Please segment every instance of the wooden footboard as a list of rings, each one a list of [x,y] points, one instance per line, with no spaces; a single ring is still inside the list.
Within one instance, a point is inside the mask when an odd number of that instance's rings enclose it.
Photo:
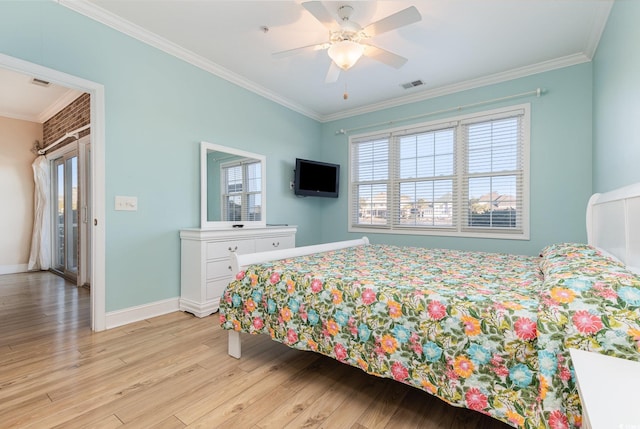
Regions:
[[[370,243],[367,237],[363,237],[360,239],[343,241],[285,249],[263,252],[242,255],[242,254],[233,253],[232,258],[232,268],[234,273],[238,273],[243,269],[250,265],[276,260],[301,256],[317,253],[326,252],[345,248],[366,245]],[[239,359],[241,356],[241,345],[240,332],[234,331],[229,331],[228,344],[228,354],[233,357]]]

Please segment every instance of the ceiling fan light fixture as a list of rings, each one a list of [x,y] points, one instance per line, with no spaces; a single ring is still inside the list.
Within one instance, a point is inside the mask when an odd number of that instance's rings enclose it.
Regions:
[[[363,54],[365,49],[365,46],[349,40],[342,40],[331,45],[328,50],[328,54],[335,64],[343,70],[347,70],[355,64]]]

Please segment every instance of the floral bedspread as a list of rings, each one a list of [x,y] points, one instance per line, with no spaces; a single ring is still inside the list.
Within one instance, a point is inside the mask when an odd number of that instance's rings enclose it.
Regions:
[[[567,347],[574,347],[640,359],[640,285],[638,278],[625,271],[623,267],[586,246],[571,245],[546,248],[541,257],[379,245],[368,245],[252,266],[240,273],[226,289],[220,305],[220,321],[223,328],[252,333],[268,333],[273,339],[295,348],[319,352],[378,376],[390,378],[418,387],[454,405],[477,410],[516,427],[529,428],[547,427],[580,427],[580,405],[572,375]]]
[[[586,350],[632,360],[640,361],[640,277],[627,270],[621,263],[602,255],[591,246],[576,244],[561,244],[547,247],[542,252],[541,267],[545,280],[538,315],[538,348],[540,391],[542,421],[552,428],[582,427],[581,407],[568,349],[572,348]]]

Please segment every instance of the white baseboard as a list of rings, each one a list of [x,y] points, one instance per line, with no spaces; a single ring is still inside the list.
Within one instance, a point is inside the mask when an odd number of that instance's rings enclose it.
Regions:
[[[142,305],[114,311],[106,313],[106,329],[109,329],[146,319],[166,314],[177,311],[179,311],[179,297],[172,298]]]
[[[28,272],[28,264],[19,264],[15,265],[0,265],[0,275],[9,274]]]

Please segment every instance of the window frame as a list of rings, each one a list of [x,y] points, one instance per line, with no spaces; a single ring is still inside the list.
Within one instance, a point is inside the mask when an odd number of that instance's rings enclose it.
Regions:
[[[530,240],[530,136],[531,132],[530,111],[530,103],[525,103],[426,122],[397,127],[349,136],[348,203],[348,232],[367,233],[401,234],[519,240]],[[354,216],[356,208],[354,198],[355,187],[353,165],[353,145],[387,137],[389,156],[387,163],[390,176],[395,173],[394,166],[400,160],[392,157],[393,148],[392,139],[408,135],[448,128],[454,127],[453,214],[452,227],[437,227],[402,225],[388,215],[386,224],[356,224]],[[468,218],[461,212],[469,206],[464,200],[465,190],[464,182],[467,161],[465,157],[467,153],[464,144],[464,126],[469,124],[511,117],[520,115],[521,147],[520,159],[522,164],[521,210],[520,227],[518,231],[511,229],[474,229],[462,224]],[[387,207],[392,207],[392,202],[400,197],[396,191],[394,195],[395,185],[402,181],[397,173],[396,178],[388,177],[389,188],[394,187],[387,195]]]
[[[252,221],[261,222],[264,215],[262,211],[263,201],[261,196],[261,204],[260,219],[248,219],[250,206],[248,202],[251,195],[261,195],[261,189],[257,191],[248,191],[248,185],[249,177],[248,170],[251,165],[258,165],[260,168],[260,183],[262,183],[264,173],[262,170],[263,165],[261,161],[253,158],[242,158],[231,161],[220,163],[220,195],[221,203],[220,207],[222,220],[226,222],[243,222]],[[240,167],[242,176],[241,192],[229,192],[226,188],[228,184],[227,177],[228,169]],[[239,195],[241,199],[240,220],[229,220],[226,218],[228,205],[226,199],[235,195]]]

